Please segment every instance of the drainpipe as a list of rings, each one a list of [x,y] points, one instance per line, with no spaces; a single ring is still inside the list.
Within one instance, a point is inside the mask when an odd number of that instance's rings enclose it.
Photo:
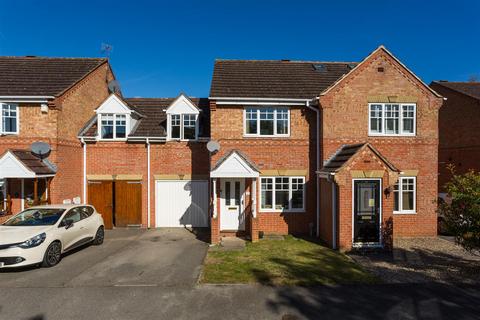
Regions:
[[[337,220],[336,214],[337,208],[337,204],[336,200],[337,196],[336,185],[334,179],[332,179],[332,247],[335,251],[337,248]]]
[[[146,139],[147,149],[147,213],[147,228],[150,228],[151,224],[151,207],[150,203],[151,199],[151,193],[150,195],[151,189],[151,177],[150,171],[151,173],[151,169],[150,154],[151,156],[150,147],[150,142],[149,138]]]
[[[317,237],[319,237],[319,232],[320,210],[320,179],[317,173],[320,169],[320,139],[319,135],[320,121],[320,109],[310,106],[310,101],[306,101],[306,106],[310,109],[316,112],[316,123],[317,121],[316,128],[316,169],[315,171],[316,187],[316,233]]]
[[[87,203],[86,199],[87,195],[87,170],[86,166],[87,162],[86,160],[87,154],[87,146],[85,141],[84,138],[81,138],[81,142],[83,147],[83,203],[85,204]]]

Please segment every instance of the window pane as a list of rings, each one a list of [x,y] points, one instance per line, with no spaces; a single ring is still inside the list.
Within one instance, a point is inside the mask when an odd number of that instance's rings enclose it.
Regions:
[[[399,211],[399,193],[398,186],[399,188],[398,182],[394,185],[394,211]]]
[[[370,129],[372,133],[382,133],[382,105],[371,105],[370,108]]]
[[[288,134],[288,109],[277,109],[276,112],[277,132],[275,133],[280,134]]]
[[[247,108],[246,111],[246,133],[249,134],[256,134],[258,133],[257,129],[257,110],[259,109],[253,108]]]
[[[231,185],[229,181],[228,181],[226,182],[225,183],[225,203],[227,206],[231,205]]]
[[[273,179],[271,178],[262,178],[261,181],[261,208],[264,209],[272,209],[273,207],[273,196],[272,192],[273,186]]]
[[[292,178],[292,198],[291,205],[292,209],[299,209],[303,208],[303,195],[304,179],[300,178]]]
[[[237,181],[235,183],[235,205],[240,205],[240,198],[241,200],[240,193],[240,183],[241,182]]]
[[[126,136],[126,115],[116,115],[115,119],[116,133],[116,138],[125,138]]]
[[[171,118],[171,138],[179,139],[180,137],[180,115],[172,115]]]
[[[385,107],[385,133],[390,134],[398,134],[399,132],[398,128],[399,124],[399,105],[386,104]]]
[[[404,133],[413,133],[414,131],[415,106],[413,105],[403,105],[402,107],[403,127],[402,129]]]
[[[275,178],[275,209],[288,209],[289,207],[289,179],[287,176],[286,178],[282,177],[280,178]]]
[[[263,135],[273,135],[274,133],[274,109],[272,108],[264,108],[260,109],[260,134]]]
[[[3,104],[2,107],[2,118],[3,132],[8,133],[15,133],[17,130],[17,105],[15,104]]]
[[[113,123],[114,115],[112,114],[105,114],[101,115],[101,138],[104,139],[113,139]]]
[[[183,139],[195,139],[196,123],[196,116],[191,114],[187,114],[183,115],[183,131],[184,129],[183,135]]]
[[[402,181],[402,210],[414,210],[414,194],[415,182],[413,178],[403,178]]]

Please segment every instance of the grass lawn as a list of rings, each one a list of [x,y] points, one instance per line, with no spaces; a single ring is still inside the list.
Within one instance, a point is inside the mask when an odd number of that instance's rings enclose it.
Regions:
[[[284,241],[274,240],[264,240],[254,243],[247,242],[245,251],[225,251],[215,250],[215,246],[209,250],[205,263],[201,281],[205,283],[258,283],[274,285],[301,285],[305,286],[359,283],[377,283],[379,280],[356,264],[343,254],[316,243],[291,236],[287,236]]]

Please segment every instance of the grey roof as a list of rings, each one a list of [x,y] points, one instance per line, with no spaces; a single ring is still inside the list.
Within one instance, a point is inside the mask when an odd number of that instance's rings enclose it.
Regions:
[[[344,145],[328,160],[320,171],[322,173],[334,173],[340,171],[347,162],[356,155],[359,151],[365,147],[369,148],[393,171],[399,172],[399,170],[383,156],[373,146],[368,143],[360,143],[358,144]]]
[[[37,57],[9,57],[4,56],[0,58],[0,96],[58,96],[82,79],[91,72],[108,60],[104,58],[59,58]]]
[[[249,158],[246,154],[241,151],[237,149],[234,149],[230,150],[226,153],[219,159],[211,170],[212,171],[213,171],[220,167],[223,162],[234,153],[238,154],[247,164],[250,168],[258,172],[260,172],[260,170],[258,166],[251,160]]]
[[[435,81],[429,86],[434,87],[436,86],[434,85],[445,87],[452,90],[463,94],[469,96],[478,100],[480,100],[480,82],[457,82],[439,81]]]
[[[56,173],[56,169],[54,165],[46,159],[42,160],[32,154],[30,150],[18,149],[13,149],[9,151],[11,151],[16,158],[37,175],[48,175]]]
[[[310,61],[270,60],[216,60],[213,75],[210,92],[210,97],[231,97],[254,98],[278,98],[311,99],[317,96],[333,84],[344,75],[350,72],[358,63],[352,62],[332,62]]]
[[[137,122],[128,136],[133,138],[140,137],[162,138],[167,136],[167,129],[166,118],[167,120],[166,110],[176,98],[125,98],[124,100],[129,106],[133,110],[137,113]],[[204,98],[191,98],[192,103],[196,105],[200,110],[199,121],[199,137],[209,137],[210,133],[210,112],[208,99]],[[97,117],[95,114],[79,132],[79,137],[95,137],[97,134]]]

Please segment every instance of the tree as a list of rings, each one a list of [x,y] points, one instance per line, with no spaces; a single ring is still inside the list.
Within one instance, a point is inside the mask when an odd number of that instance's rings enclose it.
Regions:
[[[447,200],[439,204],[439,214],[443,217],[445,226],[448,232],[455,236],[456,242],[469,251],[480,249],[480,174],[472,170],[464,174],[456,174],[452,165],[450,169],[453,178],[446,184]]]

